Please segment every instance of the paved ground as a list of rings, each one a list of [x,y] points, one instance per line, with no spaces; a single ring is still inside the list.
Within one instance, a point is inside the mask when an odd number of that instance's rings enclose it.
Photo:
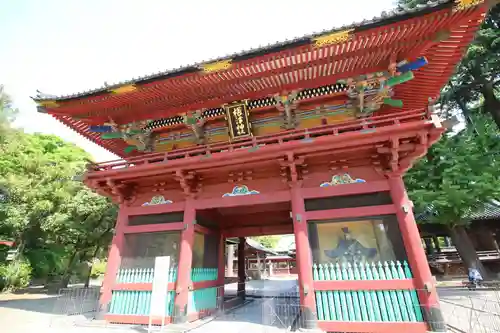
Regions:
[[[1,332],[8,332],[21,333],[27,332],[80,333],[120,333],[143,332],[144,328],[107,326],[97,323],[91,324],[88,319],[83,316],[75,316],[67,317],[60,314],[68,309],[57,309],[55,297],[43,294],[28,294],[24,295],[0,295],[0,314]],[[443,314],[448,323],[466,332],[485,333],[500,332],[500,292],[480,290],[468,291],[451,288],[441,288],[439,292]],[[282,309],[293,309],[293,297],[270,303],[269,299],[263,298],[257,298],[251,303],[217,319],[206,323],[191,332],[198,333],[221,333],[226,331],[237,332],[283,332],[291,323],[294,313],[282,313]],[[285,294],[292,295],[296,292],[296,280],[251,281],[247,286],[247,295],[261,296]],[[229,294],[236,292],[236,285],[229,285],[226,291]]]
[[[479,289],[473,291],[451,288],[441,288],[439,292],[441,308],[445,320],[448,324],[465,332],[486,333],[500,332],[500,291],[484,290]]]

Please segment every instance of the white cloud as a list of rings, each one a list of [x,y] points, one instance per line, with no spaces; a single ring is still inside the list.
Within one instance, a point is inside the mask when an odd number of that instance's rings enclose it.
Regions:
[[[393,0],[355,0],[341,4],[337,1],[203,1],[167,1],[163,0],[137,1],[96,0],[78,1],[50,0],[45,1],[19,0],[0,5],[0,30],[8,32],[0,47],[0,83],[5,84],[21,114],[16,124],[29,132],[53,133],[80,146],[90,152],[97,161],[113,159],[112,155],[82,137],[46,115],[36,113],[35,105],[28,96],[35,95],[37,89],[49,94],[68,94],[101,86],[106,82],[111,83],[200,61],[279,41],[377,16],[383,11],[393,7]]]

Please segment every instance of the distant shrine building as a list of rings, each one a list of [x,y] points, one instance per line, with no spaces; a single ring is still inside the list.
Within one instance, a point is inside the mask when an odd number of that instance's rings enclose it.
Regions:
[[[155,256],[171,256],[164,321],[193,321],[222,307],[225,278],[225,239],[240,239],[235,255],[238,260],[238,298],[245,298],[245,236],[295,234],[298,282],[302,317],[315,322],[321,330],[335,332],[420,332],[444,330],[437,294],[402,178],[405,172],[437,141],[445,130],[432,105],[471,41],[487,10],[487,2],[434,0],[413,10],[397,10],[367,21],[206,62],[68,96],[36,96],[40,112],[47,113],[80,134],[123,159],[90,166],[83,180],[87,186],[119,203],[120,208],[100,301],[108,322],[148,324]]]

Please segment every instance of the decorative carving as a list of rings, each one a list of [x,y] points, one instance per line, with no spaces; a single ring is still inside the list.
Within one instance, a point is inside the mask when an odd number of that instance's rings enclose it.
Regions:
[[[204,127],[206,120],[202,116],[202,110],[198,110],[193,112],[184,114],[183,119],[184,124],[192,130],[195,136],[197,144],[203,144],[205,139]]]
[[[101,139],[115,139],[117,138],[122,139],[130,145],[124,150],[128,153],[136,149],[145,152],[153,152],[155,140],[157,135],[151,129],[147,129],[146,126],[151,121],[147,120],[120,125],[116,124],[110,117],[110,121],[100,126],[91,126],[90,129],[95,132],[102,132]]]
[[[297,125],[295,118],[295,114],[292,112],[297,108],[297,103],[298,91],[295,91],[289,94],[280,95],[276,94],[274,98],[277,104],[275,105],[280,112],[284,112],[285,120],[285,129],[294,129]]]
[[[131,85],[126,85],[110,89],[109,91],[115,94],[123,94],[135,91],[137,90],[137,87],[133,84],[129,84]]]
[[[334,175],[331,180],[330,182],[325,182],[320,185],[320,187],[327,187],[340,185],[345,184],[359,183],[363,183],[367,182],[363,179],[358,178],[354,179],[347,173],[345,173],[341,175]]]
[[[232,191],[233,192],[227,193],[226,193],[221,197],[230,197],[247,195],[260,194],[260,192],[255,190],[249,190],[247,186],[245,185],[241,185],[243,186],[235,186]]]
[[[164,196],[159,195],[157,196],[153,196],[151,200],[148,202],[143,203],[142,206],[160,205],[163,204],[169,204],[174,203],[170,200],[166,200],[164,197]]]
[[[225,60],[217,62],[205,64],[203,64],[200,66],[203,72],[206,73],[212,73],[229,69],[232,65],[232,61],[230,58],[229,60]]]
[[[251,127],[249,121],[248,114],[248,110],[246,100],[245,102],[237,103],[223,106],[226,112],[226,119],[228,123],[229,130],[231,138],[234,139],[252,136]]]
[[[393,92],[392,88],[396,85],[406,82],[414,78],[412,70],[419,69],[427,64],[427,58],[421,57],[411,62],[405,60],[398,63],[391,62],[387,71],[368,74],[345,80],[340,80],[339,83],[344,83],[348,85],[347,95],[352,101],[357,110],[357,117],[363,117],[368,116],[375,111],[379,109],[384,103],[393,107],[402,107],[404,103],[400,100],[392,100]]]
[[[483,3],[485,1],[483,0],[455,0],[455,3],[454,10],[457,11],[465,10]]]
[[[339,44],[347,41],[351,39],[354,35],[351,32],[355,29],[350,29],[344,31],[336,32],[323,36],[315,38],[314,39],[314,46],[317,47],[321,47],[330,45]]]

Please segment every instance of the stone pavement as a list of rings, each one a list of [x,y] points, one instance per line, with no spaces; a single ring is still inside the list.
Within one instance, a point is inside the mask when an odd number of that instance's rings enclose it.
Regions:
[[[0,296],[0,331],[18,333],[30,332],[73,333],[118,333],[145,332],[144,327],[107,325],[100,322],[94,322],[83,316],[67,316],[54,312],[56,297],[43,294],[9,295]],[[248,284],[247,294],[257,296],[250,304],[212,320],[206,320],[203,325],[191,331],[195,333],[221,333],[226,331],[237,332],[283,332],[290,323],[283,320],[283,314],[275,315],[281,305],[292,303],[293,298],[282,300],[283,304],[277,299],[271,304],[268,298],[262,298],[258,296],[276,296],[280,294],[286,294],[293,295],[296,290],[296,281],[270,280],[272,281],[252,281]],[[481,333],[500,332],[500,295],[499,291],[483,290],[471,291],[453,288],[440,288],[439,293],[441,301],[441,308],[446,321],[451,325],[468,333],[477,332]],[[234,291],[236,286],[228,286],[228,294]],[[180,332],[183,330],[173,330],[166,327],[165,332]]]

